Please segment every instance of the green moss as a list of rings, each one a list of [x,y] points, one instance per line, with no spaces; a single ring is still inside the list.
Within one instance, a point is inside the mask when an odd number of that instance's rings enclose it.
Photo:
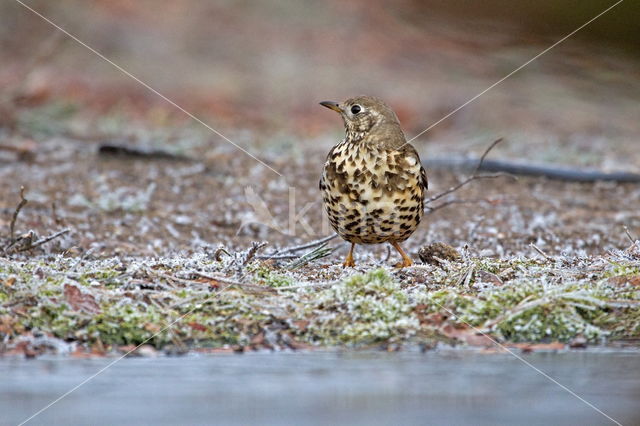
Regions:
[[[254,268],[254,276],[260,284],[275,288],[291,286],[294,285],[293,279],[289,277],[274,271],[266,266],[262,265]]]
[[[413,311],[413,304],[402,290],[400,285],[383,270],[376,270],[364,275],[357,275],[319,293],[314,299],[307,313],[314,318],[309,327],[310,335],[306,336],[312,342],[324,344],[347,344],[352,345],[367,344],[391,340],[399,340],[410,337],[419,328],[419,322]]]
[[[609,263],[613,266],[609,270],[605,272],[604,276],[605,278],[618,277],[623,277],[640,275],[640,268],[635,264],[625,264],[609,260]]]

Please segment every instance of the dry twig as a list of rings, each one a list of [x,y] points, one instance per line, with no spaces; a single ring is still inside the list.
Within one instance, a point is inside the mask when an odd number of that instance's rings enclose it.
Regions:
[[[24,196],[24,186],[21,186],[20,193],[21,200],[14,212],[10,225],[10,241],[12,244],[15,240],[15,223],[20,212],[20,211],[28,201]]]
[[[501,173],[481,175],[477,174],[481,167],[486,157],[494,147],[504,140],[500,138],[494,141],[483,153],[473,174],[461,182],[442,192],[426,199],[425,201],[425,205],[433,202],[460,189],[474,180],[483,179],[489,179],[501,177],[509,177],[513,179],[517,179],[513,176],[505,173]],[[438,206],[434,209],[442,208]]]
[[[636,239],[634,238],[626,225],[623,225],[623,229],[624,229],[626,235],[632,244],[634,244],[636,241]]]
[[[36,242],[30,243],[23,247],[16,249],[17,252],[27,251],[33,249],[65,234],[71,231],[67,228],[63,230],[44,238],[37,240]]]
[[[553,259],[538,247],[535,244],[531,243],[530,246],[531,247],[541,255],[548,261],[553,261]]]

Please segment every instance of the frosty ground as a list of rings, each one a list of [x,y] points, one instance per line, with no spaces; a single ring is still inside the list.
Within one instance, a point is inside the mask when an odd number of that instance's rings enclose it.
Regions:
[[[50,351],[85,356],[127,352],[142,343],[147,350],[177,353],[192,351],[296,350],[331,347],[401,349],[409,347],[432,348],[439,344],[464,344],[501,351],[503,345],[525,349],[559,349],[589,345],[634,345],[640,331],[640,245],[624,226],[637,211],[638,189],[634,185],[557,183],[542,179],[510,179],[503,177],[476,181],[435,203],[407,248],[417,262],[412,268],[396,269],[385,247],[359,247],[357,267],[344,269],[340,264],[346,248],[339,237],[305,247],[320,236],[305,234],[306,223],[318,228],[322,222],[318,208],[309,208],[298,225],[287,229],[289,186],[252,161],[234,153],[221,160],[219,154],[197,160],[116,157],[99,154],[99,143],[53,138],[39,145],[32,158],[7,164],[2,171],[4,182],[31,181],[23,196],[28,200],[15,219],[14,240],[27,237],[28,244],[65,229],[69,231],[38,247],[23,250],[24,240],[10,244],[9,232],[20,197],[16,187],[3,186],[4,255],[0,260],[0,329],[3,353],[33,356]],[[295,176],[296,208],[315,205],[317,172],[306,164],[316,154],[275,163],[289,176]],[[436,193],[465,178],[457,173],[433,171],[430,178]]]

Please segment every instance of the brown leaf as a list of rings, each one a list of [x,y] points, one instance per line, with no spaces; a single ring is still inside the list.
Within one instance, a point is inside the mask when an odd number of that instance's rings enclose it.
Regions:
[[[100,312],[100,307],[91,294],[84,293],[76,286],[69,284],[65,284],[64,289],[64,295],[66,300],[73,310],[96,314]]]
[[[3,315],[1,316],[0,317],[0,333],[6,335],[13,335],[14,327],[14,321],[11,315]]]
[[[302,331],[305,331],[310,323],[310,321],[308,320],[297,320],[292,322],[292,324],[298,329]]]
[[[496,344],[488,335],[480,333],[470,327],[456,327],[450,324],[446,324],[440,328],[440,332],[447,337],[458,340],[472,346],[484,346],[488,347]]]
[[[623,286],[624,285],[629,284],[633,286],[640,286],[640,275],[627,275],[625,276],[616,276],[608,278],[608,283],[615,285]]]
[[[193,329],[199,331],[205,332],[209,329],[207,327],[199,323],[195,322],[191,322],[186,325],[190,326]]]
[[[153,333],[157,333],[161,331],[161,329],[162,329],[160,325],[152,323],[145,323],[144,325],[144,329]]]
[[[424,304],[420,304],[415,306],[414,311],[421,325],[428,325],[433,326],[440,327],[447,318],[446,316],[438,312],[427,314],[425,312],[428,308],[428,306]]]

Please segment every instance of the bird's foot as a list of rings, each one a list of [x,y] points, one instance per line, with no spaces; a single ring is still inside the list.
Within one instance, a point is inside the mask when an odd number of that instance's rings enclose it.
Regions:
[[[402,268],[412,266],[413,262],[409,257],[403,257],[403,259],[402,261],[395,264],[394,267],[398,268]]]
[[[343,264],[343,268],[350,267],[355,267],[356,265],[354,259],[351,257],[345,260]]]
[[[355,246],[355,243],[351,243],[351,247],[343,264],[343,268],[350,267],[355,267],[355,263],[353,255],[354,250]]]

